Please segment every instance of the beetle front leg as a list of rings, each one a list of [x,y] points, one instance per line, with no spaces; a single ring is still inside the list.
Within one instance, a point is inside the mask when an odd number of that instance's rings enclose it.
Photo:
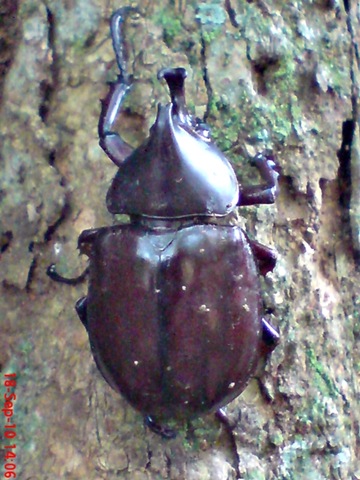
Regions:
[[[99,120],[98,127],[99,138],[100,138],[99,144],[112,161],[118,166],[128,157],[133,150],[131,146],[124,141],[118,133],[113,131],[114,125],[121,108],[124,99],[131,86],[131,81],[127,72],[124,43],[122,33],[121,25],[128,14],[132,11],[137,11],[130,7],[124,7],[115,12],[111,19],[111,35],[115,54],[120,73],[116,82],[110,85],[110,89],[108,94],[102,102],[102,109]]]
[[[112,131],[112,129],[126,93],[130,87],[124,84],[120,75],[118,81],[110,86],[109,92],[106,98],[102,102],[102,110],[100,116],[98,127],[99,137],[100,138],[99,143],[101,147],[112,161],[118,166],[129,156],[133,149],[130,145],[125,142],[117,132]]]
[[[83,282],[86,278],[88,274],[88,268],[85,269],[82,274],[81,273],[78,277],[68,278],[64,277],[57,272],[56,270],[56,266],[55,264],[51,264],[47,269],[46,273],[53,281],[70,285],[77,285]]]
[[[265,153],[260,153],[255,156],[252,162],[259,170],[261,176],[265,181],[266,183],[262,185],[249,186],[241,187],[239,197],[238,206],[246,206],[258,204],[269,204],[274,203],[279,192],[278,179],[279,174],[277,166],[272,155]]]

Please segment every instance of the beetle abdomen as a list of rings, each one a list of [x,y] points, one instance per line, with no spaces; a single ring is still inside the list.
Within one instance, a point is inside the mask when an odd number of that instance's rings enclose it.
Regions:
[[[240,227],[211,225],[193,225],[176,231],[156,231],[133,225],[104,228],[92,233],[90,260],[90,283],[87,308],[88,316],[88,331],[97,363],[107,381],[127,398],[132,405],[144,413],[162,418],[181,416],[190,417],[216,408],[227,403],[242,391],[255,368],[260,352],[261,339],[260,302],[257,268],[246,239]]]

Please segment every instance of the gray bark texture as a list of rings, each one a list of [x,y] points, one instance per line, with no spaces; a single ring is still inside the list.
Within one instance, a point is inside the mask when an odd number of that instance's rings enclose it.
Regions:
[[[281,335],[281,342],[266,365],[262,365],[244,393],[226,408],[234,424],[241,478],[245,480],[360,480],[359,332],[360,182],[359,78],[360,6],[355,0],[259,0],[163,1],[145,0],[136,4],[140,12],[129,17],[124,27],[131,75],[136,79],[119,124],[126,140],[135,147],[145,138],[155,116],[157,102],[168,102],[167,90],[155,79],[159,68],[181,65],[188,70],[187,99],[191,111],[208,122],[218,145],[234,163],[240,181],[246,183],[259,181],[249,160],[258,151],[272,148],[282,169],[280,195],[275,205],[241,208],[239,221],[253,238],[278,250],[279,259],[275,270],[263,279],[264,303]],[[17,478],[49,480],[59,479],[153,479],[222,480],[235,478],[235,459],[223,428],[210,416],[194,421],[191,427],[181,427],[175,440],[165,441],[144,428],[141,415],[110,389],[98,372],[90,352],[87,335],[74,310],[74,302],[86,293],[86,284],[73,287],[52,282],[45,273],[48,265],[55,262],[61,274],[74,277],[84,269],[87,261],[77,253],[77,238],[83,229],[108,225],[118,221],[105,210],[105,193],[117,169],[98,146],[97,124],[101,102],[117,73],[109,32],[109,16],[122,5],[112,0],[0,0],[0,94],[1,98],[0,135],[0,328],[1,400],[6,389],[3,374],[17,373],[16,398],[13,417],[17,437],[4,440],[4,446],[15,443]],[[1,434],[5,431],[6,416],[0,415]]]

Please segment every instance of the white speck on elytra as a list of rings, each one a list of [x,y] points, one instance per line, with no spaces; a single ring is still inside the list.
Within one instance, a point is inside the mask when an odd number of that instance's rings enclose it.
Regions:
[[[200,306],[199,309],[200,312],[210,312],[210,308],[209,308],[204,304]]]

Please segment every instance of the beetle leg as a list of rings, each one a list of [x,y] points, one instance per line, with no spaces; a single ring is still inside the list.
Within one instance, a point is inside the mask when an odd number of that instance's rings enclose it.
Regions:
[[[257,262],[259,269],[261,275],[265,276],[269,272],[273,271],[277,260],[277,256],[276,252],[272,249],[254,240],[249,240],[250,245]]]
[[[127,71],[126,65],[124,41],[123,39],[121,25],[130,11],[136,11],[136,9],[129,7],[124,7],[115,12],[111,19],[111,35],[115,54],[120,73],[116,82],[110,85],[110,89],[106,98],[102,100],[102,108],[98,125],[98,130],[100,139],[99,143],[105,152],[114,163],[119,166],[130,154],[134,149],[124,141],[118,133],[113,131],[114,125],[121,108],[124,99],[131,86],[131,81]]]
[[[111,85],[108,95],[102,102],[102,110],[100,116],[98,128],[100,138],[99,143],[101,147],[112,161],[118,166],[128,157],[133,150],[133,148],[123,140],[117,132],[111,131],[118,114],[124,97],[129,87],[123,84],[120,78],[117,82]]]
[[[87,275],[88,275],[88,268],[85,269],[84,272],[77,277],[69,278],[64,277],[59,274],[56,270],[56,266],[55,264],[51,264],[47,269],[46,273],[52,280],[60,283],[64,283],[70,285],[76,285],[81,283],[85,280]]]
[[[259,170],[261,176],[265,181],[267,183],[260,185],[240,187],[238,206],[243,206],[259,204],[269,204],[274,203],[279,191],[278,183],[279,169],[274,160],[273,156],[266,153],[260,153],[256,155],[252,162]]]
[[[82,297],[76,302],[75,307],[77,313],[81,321],[87,330],[87,297],[85,296],[83,297]]]
[[[278,344],[279,343],[280,337],[279,333],[275,330],[273,326],[263,318],[262,319],[262,328],[263,326],[262,334],[262,338],[265,349],[265,353],[267,354],[272,352]]]
[[[235,436],[233,431],[235,426],[231,424],[228,417],[223,409],[220,409],[215,412],[215,416],[220,422],[223,426],[230,442],[230,447],[233,453],[235,464],[236,478],[237,480],[241,478],[240,473],[239,467],[240,459],[238,452]]]
[[[157,434],[166,439],[172,439],[176,437],[176,432],[172,429],[169,428],[165,426],[163,426],[157,423],[152,416],[146,415],[144,418],[144,422],[147,427],[152,431]]]

